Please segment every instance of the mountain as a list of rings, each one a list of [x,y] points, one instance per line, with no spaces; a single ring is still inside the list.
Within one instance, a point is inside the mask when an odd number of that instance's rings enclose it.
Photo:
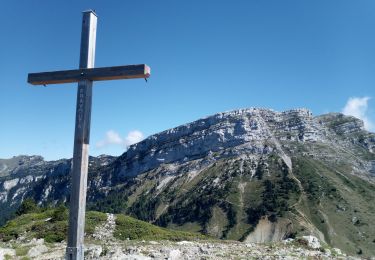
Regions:
[[[254,242],[278,241],[290,237],[312,234],[331,246],[340,248],[349,254],[375,255],[375,228],[372,224],[375,213],[373,202],[375,198],[375,134],[365,131],[363,122],[353,117],[332,113],[314,117],[308,109],[299,109],[282,112],[257,108],[251,108],[217,114],[156,134],[132,146],[122,156],[99,162],[100,158],[92,158],[89,173],[88,208],[95,210],[116,213],[126,213],[161,226],[182,230],[197,231],[220,238]],[[29,166],[24,168],[11,159],[6,163],[0,162],[0,209],[9,215],[19,205],[23,198],[32,197],[40,203],[53,203],[69,200],[69,178],[70,160],[47,162],[40,159],[26,158]]]
[[[69,176],[72,159],[63,159],[55,161],[44,161],[43,157],[39,156],[31,156],[22,155],[16,156],[9,159],[0,159],[0,224],[4,224],[5,221],[10,218],[25,198],[32,197],[41,204],[44,203],[50,203],[55,204],[68,194],[70,185],[67,181]],[[112,156],[103,155],[96,157],[89,157],[90,170],[95,170],[111,163],[116,158]],[[57,184],[53,186],[49,185],[52,181]]]

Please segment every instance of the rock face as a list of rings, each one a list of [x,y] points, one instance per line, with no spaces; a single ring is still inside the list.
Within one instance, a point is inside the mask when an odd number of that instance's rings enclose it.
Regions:
[[[375,135],[364,130],[362,121],[355,118],[333,113],[315,117],[306,109],[299,109],[282,112],[257,108],[251,108],[217,114],[156,134],[132,146],[119,158],[92,158],[89,170],[88,208],[108,212],[124,212],[159,225],[185,230],[202,232],[224,239],[233,239],[247,241],[273,241],[301,235],[314,235],[324,242],[354,253],[360,248],[364,255],[375,254],[372,242],[375,236],[375,230],[370,224],[375,213],[372,202],[375,198]],[[4,219],[15,209],[24,198],[31,196],[40,203],[68,201],[70,160],[47,162],[38,157],[20,159],[16,158],[0,161],[0,208]],[[355,215],[361,222],[350,222]]]
[[[143,141],[132,146],[117,161],[119,170],[116,174],[122,176],[134,176],[158,167],[163,164],[178,164],[219,154],[223,157],[229,157],[234,155],[249,154],[257,155],[268,154],[276,150],[283,153],[279,142],[314,143],[318,142],[336,147],[351,147],[353,143],[366,148],[369,152],[373,152],[375,145],[375,135],[365,131],[361,120],[355,118],[333,113],[317,117],[313,117],[311,112],[306,109],[299,109],[282,112],[277,112],[266,109],[253,108],[221,113],[153,135]],[[342,136],[344,140],[336,136]],[[367,167],[373,169],[373,165]]]
[[[40,156],[15,156],[9,159],[0,159],[0,225],[11,215],[24,199],[28,197],[32,197],[40,203],[49,202],[56,203],[59,201],[66,201],[70,186],[66,181],[69,176],[71,168],[71,159],[63,159],[55,161],[46,161]],[[98,157],[90,157],[90,168],[95,169],[99,167],[103,167],[113,161],[115,157],[109,156],[100,156]]]
[[[266,219],[261,219],[257,225],[256,226],[255,230],[248,235],[245,240],[245,242],[258,243],[272,242],[281,241],[286,238],[290,234],[291,230],[290,231],[292,222],[285,220],[277,222],[272,222]]]
[[[141,142],[130,147],[131,148],[118,159],[121,161],[121,169],[120,174],[128,176],[133,176],[138,174],[155,168],[162,164],[175,163],[181,163],[208,156],[228,150],[223,156],[230,156],[248,153],[258,155],[270,153],[275,148],[266,145],[265,141],[269,140],[277,142],[274,138],[274,134],[271,130],[276,130],[276,134],[283,135],[283,139],[311,141],[324,138],[318,130],[318,125],[313,120],[312,114],[308,110],[302,109],[280,113],[269,110],[254,108],[221,113],[184,125],[168,130],[152,136]]]

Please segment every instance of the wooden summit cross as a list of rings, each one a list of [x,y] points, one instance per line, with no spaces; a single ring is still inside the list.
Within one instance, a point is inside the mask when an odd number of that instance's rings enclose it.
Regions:
[[[83,11],[79,69],[75,70],[35,73],[28,74],[28,83],[36,85],[58,84],[63,83],[78,82],[74,145],[72,173],[72,183],[70,201],[68,240],[66,252],[66,258],[69,260],[84,259],[84,247],[83,249],[87,183],[89,139],[92,98],[92,89],[93,81],[141,78],[147,79],[150,75],[150,69],[146,64],[98,68],[94,68],[97,16],[93,10]]]

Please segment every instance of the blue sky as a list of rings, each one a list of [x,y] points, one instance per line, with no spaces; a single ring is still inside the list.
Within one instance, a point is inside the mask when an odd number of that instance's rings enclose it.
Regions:
[[[26,84],[27,73],[32,72],[73,69],[78,67],[82,10],[95,9],[98,15],[98,24],[95,67],[146,63],[152,68],[152,75],[148,83],[143,80],[125,80],[94,83],[90,154],[97,155],[104,153],[118,155],[125,151],[126,145],[147,136],[214,113],[240,108],[253,107],[266,107],[279,111],[302,107],[310,108],[315,115],[331,112],[347,112],[366,119],[369,128],[374,132],[375,111],[375,1],[317,0],[311,1],[289,0],[250,0],[226,1],[222,0],[160,1],[143,0],[131,1],[42,1],[16,0],[1,2],[0,81],[0,118],[1,122],[0,143],[0,158],[8,158],[20,154],[39,154],[49,160],[72,157],[76,93],[76,84],[53,85],[46,87],[37,87]]]

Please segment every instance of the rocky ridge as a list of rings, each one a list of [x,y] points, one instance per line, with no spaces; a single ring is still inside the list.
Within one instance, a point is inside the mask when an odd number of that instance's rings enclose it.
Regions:
[[[216,114],[151,136],[143,141],[132,146],[118,160],[116,176],[134,176],[158,167],[164,164],[171,164],[180,165],[186,162],[201,158],[218,158],[244,154],[260,155],[268,154],[276,150],[284,154],[284,152],[279,142],[316,143],[326,144],[338,149],[346,148],[351,149],[356,145],[366,148],[371,154],[375,148],[375,139],[374,134],[366,133],[362,121],[355,118],[332,113],[314,118],[308,109],[298,109],[282,112],[278,112],[268,109],[250,108]],[[374,171],[374,160],[364,164],[353,157],[351,161],[356,164],[358,169],[362,170],[365,176]],[[325,160],[329,160],[329,154],[317,153],[313,155]],[[362,137],[356,140],[358,134]],[[337,135],[342,135],[338,139]],[[332,153],[331,157],[336,155]]]

